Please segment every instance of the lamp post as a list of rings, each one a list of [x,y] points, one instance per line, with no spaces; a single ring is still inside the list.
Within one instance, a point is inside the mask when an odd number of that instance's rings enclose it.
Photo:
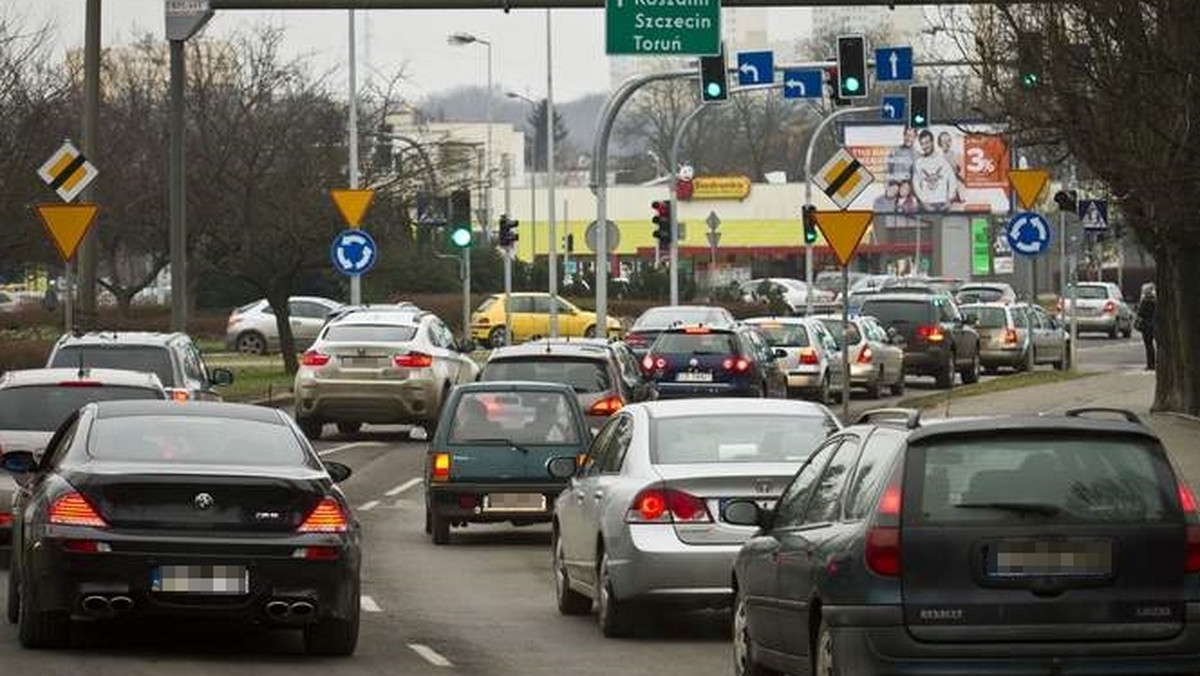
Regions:
[[[465,46],[473,44],[484,45],[487,49],[487,90],[485,104],[486,130],[486,145],[484,167],[484,221],[482,229],[485,235],[490,231],[492,214],[491,184],[493,160],[493,128],[492,106],[493,88],[492,45],[490,41],[468,33],[458,32],[448,36],[447,43],[454,46]]]
[[[533,160],[533,169],[530,173],[530,205],[531,209],[529,226],[530,236],[530,260],[536,267],[536,204],[536,177],[537,167],[536,142],[534,142],[535,152]],[[538,103],[529,97],[518,92],[510,91],[505,94],[508,98],[521,100],[529,104],[533,108],[535,120]],[[536,139],[537,130],[535,128],[534,133]]]

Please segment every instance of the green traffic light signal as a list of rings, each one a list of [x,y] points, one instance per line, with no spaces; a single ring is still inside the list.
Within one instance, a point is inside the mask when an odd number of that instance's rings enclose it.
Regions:
[[[722,88],[719,83],[711,82],[707,84],[706,92],[708,97],[714,99],[720,97],[722,92]]]
[[[844,82],[844,87],[847,92],[856,93],[859,91],[861,84],[857,78],[852,76],[846,78]]]
[[[452,230],[450,234],[450,240],[453,245],[458,248],[466,248],[470,246],[472,242],[472,234],[469,228],[464,226],[460,226]]]
[[[1022,85],[1026,88],[1033,88],[1037,86],[1040,79],[1037,73],[1030,72],[1022,73],[1021,79]]]

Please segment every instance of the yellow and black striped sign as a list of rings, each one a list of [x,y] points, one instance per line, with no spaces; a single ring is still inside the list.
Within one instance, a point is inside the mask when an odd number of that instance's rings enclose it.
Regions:
[[[57,192],[64,201],[70,202],[96,178],[98,171],[70,141],[66,141],[38,171],[38,174],[49,187]]]
[[[821,169],[814,178],[816,185],[834,201],[840,209],[846,209],[854,200],[874,179],[870,171],[842,147]]]

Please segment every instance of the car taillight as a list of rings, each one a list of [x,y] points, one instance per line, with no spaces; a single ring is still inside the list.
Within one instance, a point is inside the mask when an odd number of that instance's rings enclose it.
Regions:
[[[318,504],[299,527],[298,531],[304,533],[336,533],[345,532],[349,526],[347,516],[340,503],[332,497],[325,497]]]
[[[611,396],[595,402],[589,409],[588,414],[595,416],[607,416],[615,413],[624,407],[624,402],[619,396]]]
[[[868,364],[872,362],[873,358],[873,352],[869,345],[864,345],[859,354],[857,360],[858,363],[863,364]]]
[[[0,527],[11,527],[13,520],[12,514],[8,512],[0,512]]]
[[[477,317],[472,319],[472,323],[480,325],[490,325],[490,319],[487,317]]]
[[[819,365],[819,356],[814,348],[808,347],[810,348],[803,348],[799,354],[799,363],[806,365]]]
[[[940,326],[935,324],[930,325],[922,325],[917,328],[917,337],[930,342],[940,342],[945,339],[945,335]]]
[[[642,358],[641,366],[645,372],[650,373],[656,370],[662,370],[667,366],[667,362],[665,358],[661,357],[656,357],[648,354]]]
[[[1186,550],[1184,572],[1189,573],[1200,573],[1200,515],[1198,511],[1197,499],[1188,485],[1180,480],[1177,488],[1179,500],[1186,522]]]
[[[902,479],[903,463],[897,465],[887,487],[880,499],[870,527],[867,531],[864,556],[868,569],[880,576],[895,577],[901,573],[901,544],[900,521],[902,501]]]
[[[433,360],[432,356],[428,354],[417,352],[410,352],[405,354],[395,355],[393,358],[394,365],[399,368],[427,368],[432,366]]]
[[[292,558],[308,560],[317,560],[322,561],[335,560],[340,557],[340,550],[338,547],[326,546],[315,546],[313,547],[300,547],[295,549],[292,554]]]
[[[1117,312],[1117,305],[1113,300],[1108,300],[1103,307],[1102,312],[1104,314],[1112,314]]]
[[[172,400],[178,402],[184,402],[190,400],[190,393],[185,389],[169,389],[168,391]]]
[[[728,371],[732,371],[738,373],[746,372],[750,366],[750,362],[744,358],[739,357],[737,358],[726,358],[723,362],[723,368]]]
[[[58,525],[71,526],[79,526],[95,528],[107,528],[108,525],[81,493],[73,492],[64,495],[55,500],[50,507],[48,515],[49,523]]]
[[[107,553],[112,551],[111,546],[107,543],[91,540],[63,540],[62,547],[65,551],[73,553],[91,554],[98,553]]]
[[[451,463],[451,456],[447,453],[437,453],[433,458],[431,479],[435,481],[448,481],[450,477]]]
[[[711,523],[712,519],[703,500],[686,492],[673,489],[652,488],[641,491],[635,498],[626,516],[626,523]]]
[[[325,366],[330,360],[330,356],[313,350],[305,351],[301,358],[301,364],[304,366]]]
[[[1016,330],[1010,328],[1005,330],[1003,340],[1004,344],[1009,345],[1016,345],[1018,342],[1018,335]]]

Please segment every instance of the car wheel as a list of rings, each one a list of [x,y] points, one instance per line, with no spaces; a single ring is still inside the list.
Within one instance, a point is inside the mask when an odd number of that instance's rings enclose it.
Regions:
[[[1067,371],[1070,367],[1070,346],[1064,343],[1062,356],[1059,359],[1054,365],[1056,370],[1061,371]]]
[[[973,384],[979,382],[981,373],[981,360],[977,353],[972,360],[971,366],[960,373],[963,384]]]
[[[303,631],[305,650],[309,655],[332,656],[350,656],[355,652],[358,640],[360,620],[360,592],[358,584],[355,584],[352,603],[347,618],[326,618],[305,627]]]
[[[7,583],[7,607],[6,609],[7,619],[10,624],[18,624],[20,614],[19,593],[15,567],[10,567]]]
[[[440,516],[435,512],[430,512],[430,522],[433,544],[439,546],[448,544],[450,537],[450,522],[448,518]]]
[[[736,597],[733,624],[734,660],[734,676],[773,676],[778,673],[759,664],[754,658],[753,641],[749,634],[748,613],[748,602],[739,589]]]
[[[1133,323],[1134,322],[1130,321],[1122,332],[1122,336],[1127,339],[1131,338],[1133,333]]]
[[[337,425],[338,432],[343,435],[351,435],[356,434],[362,429],[362,423],[358,422],[339,422]]]
[[[1115,321],[1113,327],[1109,330],[1107,335],[1109,339],[1117,339],[1119,334],[1119,326]]]
[[[935,376],[936,386],[940,389],[948,389],[953,387],[954,381],[954,369],[955,359],[953,354],[948,354],[946,360],[941,369]]]
[[[20,594],[19,617],[19,641],[23,647],[31,649],[54,648],[66,647],[69,643],[71,623],[69,611],[41,611],[30,594]]]
[[[503,347],[505,344],[507,336],[507,329],[504,327],[496,327],[491,330],[488,336],[488,344],[492,349]]]
[[[831,400],[830,388],[831,389],[829,374],[826,374],[823,379],[821,384],[816,394],[817,402],[827,406]]]
[[[630,631],[630,609],[627,603],[622,602],[616,598],[608,571],[608,559],[607,554],[603,554],[599,565],[598,576],[598,621],[603,635],[607,638],[619,638],[627,636]]]
[[[890,390],[892,395],[897,396],[903,396],[906,391],[906,380],[903,371],[901,371],[896,382],[892,384]]]
[[[594,325],[590,325],[586,327],[582,335],[587,338],[596,338],[596,328]]]
[[[552,566],[555,579],[555,588],[557,607],[560,614],[571,616],[585,615],[591,612],[593,603],[591,598],[571,589],[567,568],[565,563],[562,542],[556,529],[553,540]]]
[[[830,630],[826,622],[822,619],[818,632],[815,645],[813,647],[813,676],[840,676],[842,672],[840,668]]]
[[[244,354],[261,355],[266,353],[267,349],[267,343],[264,336],[256,331],[248,331],[239,335],[236,341],[236,347],[238,352]]]
[[[319,440],[323,432],[324,422],[318,419],[305,417],[297,418],[297,423],[301,430],[308,439],[314,441]]]

